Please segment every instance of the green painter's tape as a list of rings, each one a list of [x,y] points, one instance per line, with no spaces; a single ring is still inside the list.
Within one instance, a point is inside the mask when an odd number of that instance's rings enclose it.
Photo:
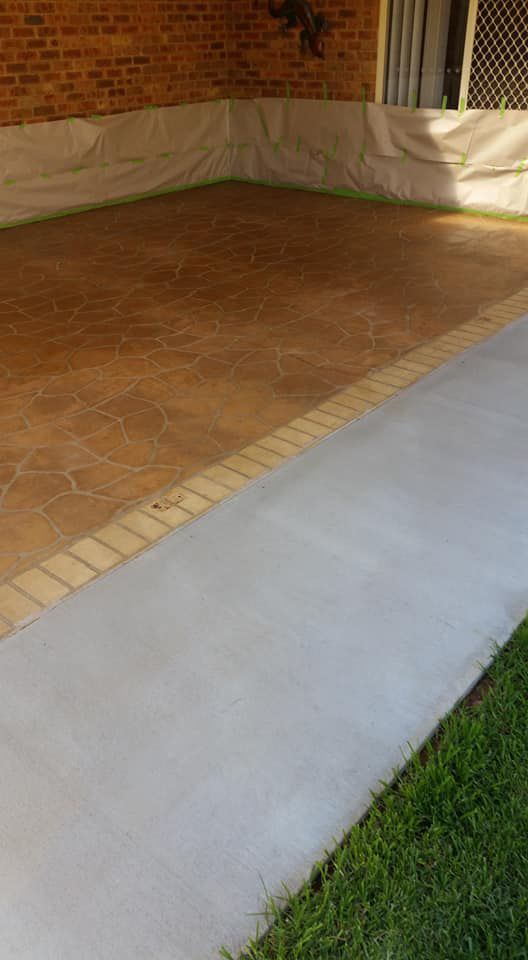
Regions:
[[[145,162],[145,158],[137,157],[139,158],[129,158],[129,162],[138,165],[142,164]]]
[[[401,162],[404,163],[407,161],[408,157],[408,153],[406,149],[402,149],[401,156]]]
[[[462,153],[461,157],[459,162],[461,166],[465,166],[467,162],[467,153]]]
[[[366,114],[367,110],[366,90],[365,86],[361,86],[361,98],[362,110],[363,114]]]
[[[278,153],[282,144],[282,138],[280,138],[274,143],[273,144],[273,151],[276,155]]]
[[[72,168],[70,172],[74,174],[78,174],[87,169],[89,169],[87,167],[83,166],[79,166],[75,168]]]
[[[522,160],[518,166],[515,172],[515,176],[517,177],[521,175],[526,170],[526,166],[528,162],[528,160]]]
[[[157,110],[159,106],[155,105],[145,105],[144,108],[146,110]]]
[[[327,183],[328,171],[328,159],[326,156],[323,170],[322,181],[321,181],[324,186]]]
[[[289,81],[287,81],[286,84],[286,99],[289,100],[291,96],[291,89]]]
[[[203,152],[208,153],[212,152],[214,148],[209,146],[202,146],[198,148],[198,149]],[[226,142],[226,147],[228,144],[226,140]]]
[[[288,189],[325,195],[340,196],[352,199],[383,203],[392,205],[439,211],[449,213],[462,213],[475,216],[494,219],[528,223],[528,215],[520,215],[486,211],[460,206],[435,204],[431,202],[400,199],[343,188],[325,188],[308,186],[287,182],[273,182],[269,180],[253,179],[237,177],[230,177],[230,181],[266,186],[278,189]]]
[[[234,111],[235,107],[235,102],[236,102],[234,98],[230,97],[229,100],[229,112],[231,113]]]
[[[343,188],[329,188],[313,187],[292,183],[283,183],[264,180],[235,177],[220,177],[214,179],[204,180],[152,192],[132,195],[122,198],[86,205],[32,218],[0,224],[0,229],[10,229],[28,224],[48,221],[92,211],[172,194],[205,186],[228,182],[237,182],[267,186],[278,189],[285,189],[338,196],[352,199],[425,209],[436,210],[448,213],[462,213],[494,219],[528,223],[528,216],[493,212],[464,207],[434,204],[422,201],[404,200]],[[518,169],[519,174],[523,171],[528,160],[525,160]],[[3,183],[7,185],[16,183],[15,179]]]
[[[16,179],[10,178],[8,178],[3,181],[3,182],[5,186],[11,186],[17,183]]]
[[[337,150],[339,142],[339,135],[336,134],[335,140],[331,150],[329,154],[328,155],[330,159],[334,159],[336,155]]]
[[[87,117],[67,117],[65,122],[72,123],[80,119],[104,119],[112,114],[106,115],[94,114]],[[220,104],[225,102],[225,98],[216,98],[216,99],[201,101],[196,101],[193,105],[201,104],[205,103],[209,104],[216,103]],[[142,108],[145,110],[153,110],[162,109],[157,105],[147,105]],[[22,121],[17,125],[20,127],[25,127],[29,125],[26,121]],[[186,101],[182,101],[178,106],[191,105]]]
[[[158,155],[159,158],[167,159],[170,158],[174,156],[174,153],[170,152],[163,152]]]
[[[459,103],[459,115],[461,115],[465,112],[466,106],[466,102],[464,97],[461,97]]]
[[[359,155],[359,162],[363,164],[365,163],[366,144],[364,143],[363,142]]]
[[[500,117],[503,118],[505,114],[506,110],[506,97],[502,95],[500,102]]]
[[[102,168],[106,168],[111,166],[111,164],[109,162],[105,161],[100,164],[101,169]]]
[[[151,199],[197,188],[231,181],[232,177],[220,177],[212,179],[199,181],[192,184],[185,184],[153,192],[130,195],[126,197],[94,204],[84,205],[49,214],[6,223],[0,223],[0,230],[9,229],[34,223],[44,222],[78,214],[135,202],[146,199]]]
[[[301,149],[302,142],[302,138],[299,136],[298,135],[296,142],[296,153],[299,153]]]
[[[447,107],[448,102],[448,98],[445,94],[442,99],[441,110],[442,115],[445,114]]]
[[[270,140],[270,136],[269,131],[265,117],[261,108],[257,103],[256,107],[258,115],[266,137],[266,139]]]
[[[240,151],[241,151],[248,148],[251,145],[248,143],[241,143],[237,145],[236,144],[236,149]]]
[[[51,175],[52,174],[46,173],[41,173],[40,176],[43,179],[49,179]]]
[[[324,101],[328,101],[328,86],[326,81],[324,81],[322,86],[323,88],[323,99]]]
[[[411,111],[414,112],[417,110],[417,92],[418,91],[414,90],[411,95]]]

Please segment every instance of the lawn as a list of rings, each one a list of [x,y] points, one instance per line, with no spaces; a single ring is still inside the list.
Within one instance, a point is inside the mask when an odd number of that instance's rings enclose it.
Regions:
[[[412,758],[405,772],[375,801],[364,822],[353,827],[342,847],[301,892],[270,904],[271,929],[262,942],[254,941],[244,955],[253,960],[431,960],[528,960],[528,620],[523,623],[490,668],[489,687],[481,699],[471,698],[443,722],[436,740],[420,755]]]

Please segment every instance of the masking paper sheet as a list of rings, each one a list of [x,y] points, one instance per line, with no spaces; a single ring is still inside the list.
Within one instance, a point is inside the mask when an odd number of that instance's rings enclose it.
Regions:
[[[396,201],[469,209],[509,216],[528,216],[528,111],[462,111],[413,109],[368,103],[263,98],[259,99],[219,101],[143,110],[101,118],[67,120],[0,128],[0,226],[83,208],[230,178],[354,194],[373,195]]]
[[[238,178],[378,195],[389,199],[480,210],[484,212],[514,215],[528,215],[528,111],[463,111],[401,108],[368,103],[279,99],[238,100],[230,115],[230,139],[233,144],[231,175]]]
[[[12,223],[143,194],[153,193],[229,177],[231,152],[226,144],[228,103],[221,101],[144,110],[100,118],[83,118],[0,128],[0,224]]]

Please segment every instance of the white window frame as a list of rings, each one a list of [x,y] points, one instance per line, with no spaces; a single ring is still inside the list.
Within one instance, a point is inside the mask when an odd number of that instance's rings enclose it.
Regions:
[[[468,16],[463,63],[461,78],[460,94],[460,98],[467,105],[472,60],[479,0],[470,0]]]
[[[380,0],[380,8],[378,28],[377,62],[375,96],[375,103],[384,104],[385,81],[389,52],[388,48],[390,31],[389,18],[390,0]],[[478,6],[479,0],[470,0],[461,78],[460,97],[467,104],[471,67]]]
[[[378,30],[377,65],[376,79],[375,100],[376,103],[383,104],[384,100],[385,78],[387,68],[388,54],[389,26],[389,12],[390,0],[381,0],[380,7]]]

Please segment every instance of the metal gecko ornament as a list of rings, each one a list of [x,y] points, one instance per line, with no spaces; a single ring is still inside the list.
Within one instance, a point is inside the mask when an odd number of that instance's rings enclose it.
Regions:
[[[285,19],[282,29],[284,33],[298,26],[302,27],[300,35],[302,52],[307,52],[308,48],[314,56],[324,59],[325,42],[323,34],[328,30],[328,24],[322,14],[314,14],[309,0],[285,0],[276,7],[273,0],[268,0],[270,15],[275,18]]]

